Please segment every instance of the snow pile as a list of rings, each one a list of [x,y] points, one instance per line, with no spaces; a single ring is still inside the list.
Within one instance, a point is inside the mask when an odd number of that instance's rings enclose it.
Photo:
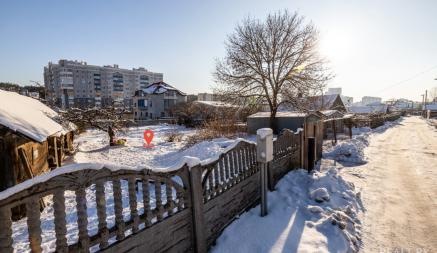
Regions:
[[[180,168],[186,162],[190,168],[198,164],[203,164],[208,163],[215,159],[218,159],[219,155],[229,149],[235,146],[238,141],[242,141],[241,139],[237,140],[232,140],[225,138],[218,138],[210,141],[204,141],[196,144],[186,149],[176,151],[167,153],[160,155],[155,156],[153,160],[150,161],[149,166],[157,170],[170,170]]]
[[[42,142],[46,140],[48,136],[53,135],[62,131],[63,127],[51,119],[57,116],[57,113],[39,101],[30,97],[24,96],[17,93],[0,90],[0,124],[5,126],[14,131],[21,133],[35,141]]]
[[[386,122],[384,125],[374,129],[371,129],[367,127],[359,128],[352,128],[352,135],[353,133],[352,139],[346,139],[338,141],[337,145],[333,146],[329,143],[332,141],[325,142],[324,149],[323,158],[335,160],[341,162],[345,162],[357,164],[365,164],[367,159],[365,155],[364,150],[369,144],[369,139],[372,135],[383,132],[389,128],[398,125],[401,119],[398,120],[390,122]]]
[[[369,133],[365,127],[361,132],[361,134],[353,135],[352,139],[348,140],[340,141],[334,146],[325,148],[328,149],[323,153],[323,157],[328,159],[332,159],[337,161],[354,163],[358,164],[362,164],[366,163],[366,160],[364,152],[364,148],[368,146],[369,142],[368,141]]]
[[[360,245],[360,223],[357,218],[357,213],[360,208],[358,203],[360,195],[356,193],[352,184],[348,183],[339,176],[336,167],[332,167],[323,172],[316,172],[309,174],[304,170],[298,170],[292,171],[282,178],[278,184],[276,191],[268,193],[268,215],[260,218],[260,207],[258,206],[241,215],[241,217],[224,230],[223,234],[217,239],[217,245],[212,248],[211,252],[357,252]],[[315,201],[320,195],[322,201]]]

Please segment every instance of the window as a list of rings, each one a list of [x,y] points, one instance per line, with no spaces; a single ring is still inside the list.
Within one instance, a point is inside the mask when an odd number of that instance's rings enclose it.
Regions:
[[[138,107],[144,107],[142,108],[146,107],[147,103],[147,100],[145,104],[145,100],[143,99],[139,99],[138,102]]]

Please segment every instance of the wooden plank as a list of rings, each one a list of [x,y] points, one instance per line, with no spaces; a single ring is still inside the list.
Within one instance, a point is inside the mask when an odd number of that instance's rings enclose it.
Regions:
[[[18,150],[18,155],[19,153],[20,160],[23,166],[25,174],[26,174],[27,179],[30,179],[34,177],[33,170],[33,168],[29,162],[29,161],[26,154],[24,149],[20,148]]]
[[[191,168],[190,179],[191,192],[192,204],[193,220],[195,237],[195,252],[200,253],[205,253],[207,252],[205,224],[204,213],[203,193],[201,180],[202,176],[202,169],[200,166],[196,166]]]
[[[12,228],[11,211],[10,207],[7,207],[7,206],[0,209],[0,252],[11,253],[14,251],[13,247],[12,232]]]

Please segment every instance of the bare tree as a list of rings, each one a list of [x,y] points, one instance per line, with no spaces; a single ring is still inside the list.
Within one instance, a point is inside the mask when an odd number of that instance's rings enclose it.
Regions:
[[[83,130],[87,128],[95,128],[103,131],[108,133],[110,145],[115,145],[115,132],[125,129],[125,128],[134,121],[127,119],[126,115],[130,112],[123,104],[113,103],[112,106],[101,108],[94,107],[90,108],[72,108],[65,111],[61,111],[59,112],[61,116],[64,121],[68,121],[73,123],[77,126],[79,130]]]
[[[262,103],[267,103],[270,110],[270,126],[275,129],[274,120],[279,106],[283,103],[287,103],[298,109],[301,105],[301,97],[315,94],[321,91],[332,77],[325,65],[325,61],[317,55],[317,41],[318,33],[312,23],[304,23],[304,18],[295,13],[291,14],[287,11],[268,15],[265,21],[249,18],[244,20],[227,39],[225,43],[226,54],[223,60],[217,60],[216,69],[214,75],[217,85],[215,89],[222,99],[227,101],[258,105]]]

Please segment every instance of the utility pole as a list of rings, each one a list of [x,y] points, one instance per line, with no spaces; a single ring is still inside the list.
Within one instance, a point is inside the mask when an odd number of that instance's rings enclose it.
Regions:
[[[425,105],[424,103],[425,107],[425,111],[426,110],[427,98],[427,91],[426,89],[425,96]]]

